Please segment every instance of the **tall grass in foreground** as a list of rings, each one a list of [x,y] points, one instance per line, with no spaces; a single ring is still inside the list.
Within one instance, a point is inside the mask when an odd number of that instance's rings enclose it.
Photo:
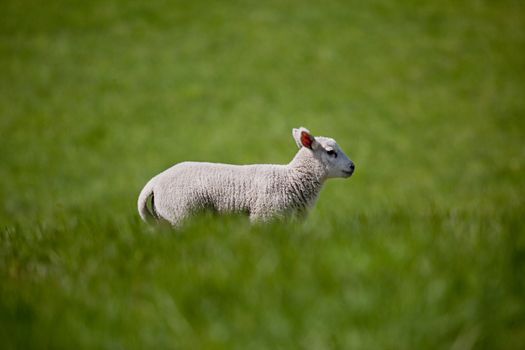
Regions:
[[[0,249],[0,336],[3,348],[167,348],[350,348],[373,349],[430,348],[470,349],[520,348],[525,338],[523,297],[525,264],[525,241],[520,210],[509,212],[476,213],[432,210],[425,213],[401,210],[386,212],[351,214],[343,220],[329,219],[322,230],[309,225],[281,224],[250,226],[245,218],[203,216],[179,232],[148,229],[134,217],[112,218],[79,213],[72,217],[57,218],[53,224],[37,226],[14,225],[2,229]]]

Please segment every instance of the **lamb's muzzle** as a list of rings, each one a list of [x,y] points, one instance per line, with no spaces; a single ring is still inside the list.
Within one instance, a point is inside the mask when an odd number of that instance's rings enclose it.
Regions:
[[[348,169],[350,170],[343,170],[344,173],[348,175],[345,177],[350,177],[354,173],[355,167],[354,163],[352,162],[351,162],[349,167]]]

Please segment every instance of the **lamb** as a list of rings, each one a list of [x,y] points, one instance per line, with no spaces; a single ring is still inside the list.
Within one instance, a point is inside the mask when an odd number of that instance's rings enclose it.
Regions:
[[[275,218],[296,217],[304,217],[308,211],[315,203],[326,178],[348,178],[353,174],[355,166],[338,145],[334,139],[325,137],[314,137],[304,126],[291,131],[299,149],[291,162],[285,165],[263,164],[239,165],[199,162],[184,162],[177,164],[152,178],[141,191],[138,200],[138,211],[144,222],[165,221],[178,228],[189,217],[202,210],[212,210],[218,213],[248,213],[251,222],[265,222]],[[151,197],[150,209],[147,204]]]

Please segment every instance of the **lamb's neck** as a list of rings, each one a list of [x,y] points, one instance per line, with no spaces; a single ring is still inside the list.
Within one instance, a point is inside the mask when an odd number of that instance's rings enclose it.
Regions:
[[[323,166],[319,161],[315,159],[309,154],[308,155],[309,150],[301,149],[294,158],[287,166],[290,180],[294,187],[300,187],[301,191],[305,194],[312,197],[312,199],[316,198],[319,193],[326,178],[326,172]]]
[[[299,177],[304,178],[305,181],[318,182],[322,185],[326,178],[326,171],[324,166],[316,159],[311,155],[309,150],[302,148],[298,152],[291,162],[288,165],[289,171]]]

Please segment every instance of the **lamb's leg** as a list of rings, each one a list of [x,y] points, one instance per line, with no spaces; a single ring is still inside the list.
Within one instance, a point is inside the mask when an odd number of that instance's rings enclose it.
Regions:
[[[251,224],[252,223],[264,223],[279,219],[283,217],[283,215],[277,211],[275,210],[264,210],[266,211],[254,210],[256,211],[251,211],[249,216]]]
[[[158,213],[159,215],[159,223],[163,224],[167,224],[177,229],[180,228],[187,217],[174,212],[169,212],[165,213]]]
[[[255,212],[251,212],[249,216],[250,221],[252,224],[264,222],[265,221],[263,216],[258,213]]]
[[[174,228],[180,228],[186,220],[191,214],[190,208],[186,201],[181,201],[177,203],[170,203],[166,206],[165,202],[161,202],[157,208],[157,214],[159,218],[168,223]]]

